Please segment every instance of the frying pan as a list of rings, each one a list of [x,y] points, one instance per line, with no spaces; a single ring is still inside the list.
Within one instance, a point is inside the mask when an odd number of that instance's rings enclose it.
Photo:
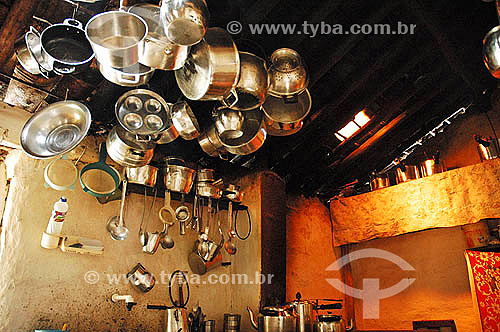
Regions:
[[[104,141],[100,146],[99,151],[99,161],[94,163],[89,164],[82,168],[80,175],[80,183],[83,191],[95,197],[104,197],[112,195],[118,188],[121,181],[118,171],[114,168],[106,164],[106,149]]]

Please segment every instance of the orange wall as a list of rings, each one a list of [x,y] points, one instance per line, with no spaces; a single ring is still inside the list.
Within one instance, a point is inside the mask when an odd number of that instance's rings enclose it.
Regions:
[[[300,291],[303,299],[329,298],[334,299],[343,299],[343,294],[338,291],[327,282],[327,278],[341,278],[339,273],[324,270],[340,256],[340,249],[332,249],[332,240],[328,209],[317,199],[307,199],[303,197],[288,198],[288,202],[287,227],[287,275],[286,292],[287,300],[295,300],[295,294]],[[344,314],[341,310],[336,314]]]

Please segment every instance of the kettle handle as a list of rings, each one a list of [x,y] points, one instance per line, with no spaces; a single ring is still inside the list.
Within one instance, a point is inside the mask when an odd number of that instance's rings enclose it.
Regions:
[[[257,330],[259,329],[258,326],[255,315],[251,308],[248,306],[247,305],[247,310],[249,314],[250,322],[253,328]]]

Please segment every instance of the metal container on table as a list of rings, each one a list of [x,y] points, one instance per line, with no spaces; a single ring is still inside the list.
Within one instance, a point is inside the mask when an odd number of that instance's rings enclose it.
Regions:
[[[345,332],[345,324],[341,316],[328,314],[326,315],[318,315],[316,319],[313,324],[313,332]]]

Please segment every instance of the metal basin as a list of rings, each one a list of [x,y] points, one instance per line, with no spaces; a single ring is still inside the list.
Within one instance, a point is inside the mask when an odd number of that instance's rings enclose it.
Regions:
[[[22,130],[20,139],[22,148],[30,157],[40,159],[49,158],[63,154],[72,150],[84,139],[89,129],[91,121],[91,115],[89,109],[81,103],[74,101],[60,101],[52,104],[36,114],[26,122]]]

